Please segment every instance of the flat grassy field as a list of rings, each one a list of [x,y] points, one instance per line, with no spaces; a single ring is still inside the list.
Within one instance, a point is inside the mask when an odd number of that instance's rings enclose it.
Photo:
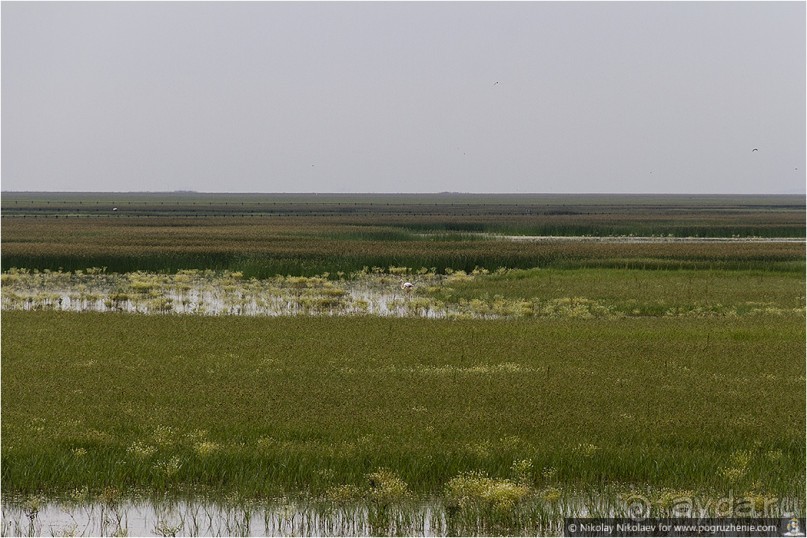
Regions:
[[[710,491],[755,492],[780,496],[802,495],[804,483],[804,322],[802,317],[756,317],[748,319],[656,319],[532,321],[446,321],[376,318],[225,318],[5,312],[3,318],[3,492],[63,494],[85,486],[97,492],[111,486],[188,492],[235,491],[250,497],[294,492],[319,495],[338,485],[362,485],[367,474],[386,467],[419,493],[439,493],[460,472],[483,471],[494,477],[510,477],[514,461],[530,460],[527,479],[532,487],[551,485],[584,489],[616,484]]]

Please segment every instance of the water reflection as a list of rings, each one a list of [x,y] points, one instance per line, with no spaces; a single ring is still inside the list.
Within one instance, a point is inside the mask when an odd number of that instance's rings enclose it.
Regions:
[[[1,536],[389,536],[562,535],[564,517],[751,517],[780,518],[802,517],[804,501],[792,498],[773,498],[758,512],[751,498],[694,498],[682,491],[671,505],[668,498],[672,492],[668,490],[628,495],[614,491],[578,495],[550,495],[554,487],[539,494],[530,496],[517,503],[493,503],[467,498],[458,502],[438,498],[362,501],[293,500],[284,498],[261,502],[226,498],[221,500],[161,498],[95,501],[58,501],[35,497],[23,499],[3,499]]]
[[[380,509],[356,504],[335,506],[282,503],[267,505],[244,503],[229,505],[206,502],[168,501],[155,503],[151,501],[134,502],[128,501],[113,505],[46,502],[32,510],[29,503],[3,503],[2,536],[300,536],[445,535],[448,529],[444,515],[427,503],[403,508],[390,508]]]
[[[231,315],[258,316],[321,315],[365,315],[440,318],[451,315],[451,310],[429,299],[418,291],[442,285],[447,278],[436,274],[421,275],[414,293],[399,289],[397,277],[389,275],[365,274],[361,278],[335,281],[320,277],[279,277],[261,280],[242,280],[236,272],[184,271],[171,275],[141,273],[117,274],[42,272],[12,272],[3,274],[2,309],[7,310],[53,310],[79,312],[119,312],[153,314]]]

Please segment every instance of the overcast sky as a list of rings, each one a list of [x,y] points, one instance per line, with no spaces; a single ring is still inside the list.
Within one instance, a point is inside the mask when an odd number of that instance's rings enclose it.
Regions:
[[[198,2],[2,2],[2,189],[78,191],[189,190],[216,192],[565,192],[800,193],[805,190],[805,2],[351,2]]]

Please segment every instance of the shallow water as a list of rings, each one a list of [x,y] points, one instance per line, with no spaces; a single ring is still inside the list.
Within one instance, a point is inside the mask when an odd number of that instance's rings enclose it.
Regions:
[[[660,512],[654,502],[641,495],[612,495],[564,497],[555,501],[535,500],[505,510],[458,512],[451,514],[440,500],[408,501],[381,509],[372,503],[360,502],[330,504],[298,502],[282,499],[269,503],[238,501],[225,503],[197,500],[121,500],[110,503],[31,500],[3,501],[1,536],[370,536],[393,535],[425,536],[472,535],[561,535],[565,517],[754,517],[780,518],[801,517],[800,502],[790,499],[777,499],[760,512],[746,512],[754,504],[743,498],[714,499],[705,501],[685,496],[676,498],[678,509],[669,507],[669,502]],[[709,506],[718,511],[703,509]]]
[[[360,279],[331,281],[315,277],[310,278],[278,277],[274,279],[243,281],[229,273],[209,274],[186,272],[175,275],[163,275],[139,273],[125,275],[52,273],[23,273],[4,273],[2,301],[2,310],[53,310],[79,312],[119,312],[151,314],[237,315],[250,316],[331,315],[368,315],[402,317],[444,318],[452,315],[452,309],[438,307],[420,296],[417,288],[412,292],[401,290],[397,280],[387,275],[368,275]],[[418,288],[442,284],[446,277],[428,274],[417,281]],[[459,315],[462,310],[455,308],[453,314]]]
[[[492,237],[514,241],[543,242],[553,242],[600,243],[633,244],[658,243],[805,243],[805,238],[774,238],[752,237],[684,237],[662,236],[509,236],[497,235]]]
[[[30,506],[3,504],[2,536],[300,536],[363,536],[384,535],[441,536],[454,533],[445,513],[437,504],[426,502],[415,504],[404,509],[390,508],[383,512],[357,504],[326,507],[291,503],[267,505],[244,505],[228,506],[210,502],[167,501],[162,503],[125,501],[112,506],[99,503],[84,504],[49,502],[41,504],[36,512],[32,512]],[[547,524],[540,533],[534,526],[530,529],[510,529],[509,534],[558,534],[561,520],[556,518],[557,523]]]
[[[258,507],[227,508],[213,503],[187,502],[182,501],[160,504],[145,502],[123,502],[114,506],[101,504],[79,505],[48,503],[41,506],[35,515],[20,506],[3,506],[3,536],[54,536],[63,535],[86,536],[284,536],[292,535],[321,536],[366,534],[358,523],[338,514],[326,518],[324,514],[287,507],[264,508]]]

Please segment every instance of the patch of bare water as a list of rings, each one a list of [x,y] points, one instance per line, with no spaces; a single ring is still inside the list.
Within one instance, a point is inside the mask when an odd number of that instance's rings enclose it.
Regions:
[[[662,236],[542,236],[499,235],[489,234],[491,238],[513,241],[534,242],[560,242],[593,243],[639,244],[652,243],[805,243],[805,238],[773,238],[751,237],[684,237]]]
[[[636,493],[625,495],[618,494],[559,496],[555,488],[548,488],[541,496],[523,499],[521,503],[499,505],[496,510],[460,505],[449,509],[440,499],[412,500],[382,505],[360,501],[338,502],[277,500],[263,503],[247,501],[217,502],[202,500],[118,500],[110,503],[92,502],[51,501],[36,498],[2,503],[1,536],[369,536],[525,535],[563,535],[565,518],[584,517],[605,517],[634,518],[639,521],[649,517],[758,517],[784,519],[801,516],[800,502],[795,499],[772,498],[761,510],[751,498],[697,499],[689,492],[681,492],[671,503]]]
[[[308,506],[291,502],[268,505],[253,503],[240,503],[233,505],[202,501],[170,501],[162,502],[140,501],[124,501],[111,505],[100,503],[74,503],[44,502],[33,511],[29,505],[3,505],[2,536],[366,536],[378,534],[379,529],[372,526],[367,508],[355,505],[329,508]],[[406,528],[399,529],[399,533],[429,536],[443,533],[433,531],[432,520],[436,515],[427,505],[407,518]]]
[[[658,243],[806,243],[805,238],[791,238],[785,237],[781,238],[755,237],[699,237],[691,236],[681,237],[669,235],[645,236],[624,235],[612,236],[546,236],[510,235],[485,232],[465,232],[459,235],[483,239],[522,242],[537,242],[602,243],[631,244]],[[420,237],[438,237],[445,234],[423,233]]]
[[[465,521],[459,529],[439,501],[410,502],[405,505],[382,507],[360,502],[330,504],[285,502],[266,504],[244,502],[233,505],[202,501],[182,501],[150,502],[123,501],[115,504],[43,502],[33,511],[29,505],[3,504],[2,536],[403,536],[436,536],[481,534],[485,528],[469,528]],[[534,524],[523,528],[506,529],[513,535],[559,535],[562,529],[562,512],[556,507],[547,509],[548,518],[539,530]],[[579,510],[572,510],[575,515],[585,514]]]

